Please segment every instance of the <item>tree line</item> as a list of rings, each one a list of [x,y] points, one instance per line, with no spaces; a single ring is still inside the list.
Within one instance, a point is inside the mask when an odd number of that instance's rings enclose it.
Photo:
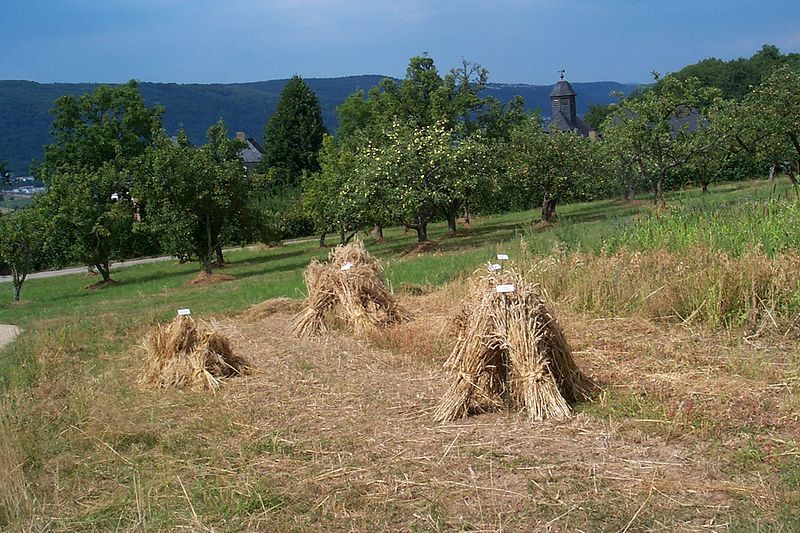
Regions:
[[[350,95],[337,109],[339,127],[335,136],[325,132],[316,96],[298,75],[285,85],[275,113],[264,126],[265,157],[256,172],[247,171],[241,159],[242,142],[230,137],[222,120],[208,128],[206,145],[194,147],[183,132],[171,138],[161,125],[162,107],[145,107],[136,81],[114,88],[102,86],[89,95],[59,97],[53,109],[52,139],[34,173],[47,184],[47,193],[35,197],[32,207],[0,217],[0,256],[13,273],[15,301],[29,271],[77,262],[94,267],[101,276],[101,284],[111,284],[109,267],[111,260],[162,252],[197,261],[206,274],[224,263],[223,246],[257,241],[270,242],[301,234],[336,235],[343,244],[359,231],[373,230],[380,239],[384,226],[401,225],[416,233],[419,242],[427,241],[430,221],[447,220],[448,233],[456,233],[459,219],[469,222],[470,215],[541,207],[540,221],[555,222],[558,203],[622,195],[632,199],[646,191],[656,203],[663,201],[664,191],[690,182],[706,187],[715,180],[764,174],[768,168],[781,168],[795,183],[800,167],[800,69],[794,61],[779,62],[745,95],[734,97],[692,75],[655,76],[655,84],[603,109],[599,140],[548,128],[539,113],[526,113],[521,98],[503,104],[487,95],[488,69],[467,60],[443,74],[428,55],[412,57],[403,80],[385,79],[373,88]]]

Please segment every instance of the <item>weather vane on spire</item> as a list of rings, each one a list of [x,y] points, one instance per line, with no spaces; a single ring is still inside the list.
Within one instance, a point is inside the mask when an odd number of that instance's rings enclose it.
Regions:
[[[565,70],[563,69],[558,71],[560,74],[560,79],[563,80],[564,80]]]

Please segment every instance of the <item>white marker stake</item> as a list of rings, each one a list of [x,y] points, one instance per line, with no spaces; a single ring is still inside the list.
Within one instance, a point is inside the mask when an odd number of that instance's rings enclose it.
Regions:
[[[506,254],[497,254],[497,259],[503,261],[510,259],[508,258],[510,257]]]
[[[187,316],[191,315],[191,313],[190,309],[186,308],[184,309],[178,309],[177,311],[177,315],[180,316]]]
[[[341,271],[346,271],[351,269],[353,265],[352,263],[348,262],[341,266]]]
[[[496,286],[496,292],[499,293],[508,293],[515,292],[515,286],[512,284],[504,284]]]
[[[489,271],[490,272],[494,272],[499,270],[502,268],[500,264],[491,264],[487,267]]]

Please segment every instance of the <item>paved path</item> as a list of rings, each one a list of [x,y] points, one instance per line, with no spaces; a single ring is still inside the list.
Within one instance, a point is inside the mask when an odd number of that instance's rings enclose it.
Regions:
[[[2,350],[5,346],[13,341],[20,331],[17,326],[9,325],[0,325],[0,350]]]
[[[37,279],[85,273],[87,272],[87,266],[82,266],[57,270],[45,271],[29,274],[27,279]],[[174,256],[162,256],[149,258],[126,260],[112,263],[109,269],[114,270],[137,265],[176,260]],[[296,244],[315,241],[316,237],[296,240],[284,241],[284,245]],[[11,282],[11,276],[0,276],[0,282]],[[242,249],[237,247],[224,250],[228,252]],[[251,246],[244,248],[251,248]]]

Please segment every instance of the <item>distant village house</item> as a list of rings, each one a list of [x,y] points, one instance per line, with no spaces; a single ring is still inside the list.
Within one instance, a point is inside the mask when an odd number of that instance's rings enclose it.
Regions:
[[[239,154],[244,163],[245,168],[250,172],[254,171],[263,158],[264,154],[263,150],[255,139],[247,136],[244,132],[236,132],[236,139],[245,143],[246,147],[242,149]]]

